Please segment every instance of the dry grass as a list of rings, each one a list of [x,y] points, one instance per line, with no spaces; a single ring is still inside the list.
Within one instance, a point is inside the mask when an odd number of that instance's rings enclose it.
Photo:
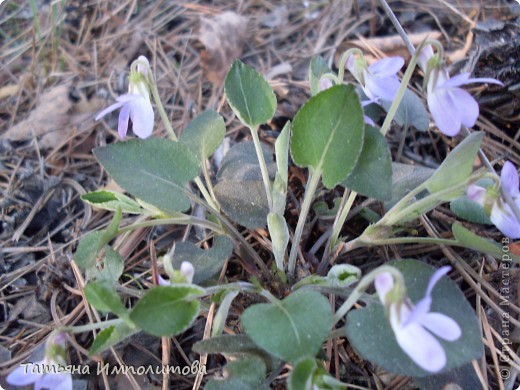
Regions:
[[[340,49],[351,40],[395,34],[374,2],[346,1],[285,2],[285,12],[278,3],[261,0],[192,2],[118,0],[114,2],[36,2],[37,16],[34,20],[29,4],[21,5],[8,1],[0,6],[0,132],[0,184],[1,194],[0,261],[1,322],[0,372],[2,376],[41,347],[51,330],[60,325],[85,324],[99,319],[99,314],[87,305],[82,292],[84,279],[70,261],[81,236],[108,223],[111,215],[88,208],[78,197],[107,183],[107,178],[89,151],[94,147],[116,141],[115,121],[93,122],[94,114],[126,90],[125,82],[130,62],[143,54],[150,59],[162,98],[178,134],[195,115],[208,108],[219,109],[226,120],[229,136],[238,141],[247,135],[223,100],[223,86],[209,82],[199,59],[204,48],[198,38],[202,18],[209,19],[229,9],[248,18],[241,58],[269,77],[280,102],[274,121],[260,133],[269,144],[287,118],[292,118],[309,95],[307,72],[310,57],[320,54],[331,64]],[[495,260],[470,252],[432,246],[389,246],[355,252],[337,262],[352,262],[365,271],[394,257],[413,257],[437,264],[450,263],[456,268],[458,280],[481,320],[486,355],[473,365],[485,388],[514,388],[518,381],[503,382],[500,376],[501,339],[500,270]],[[450,53],[468,52],[471,23],[493,18],[502,19],[512,17],[506,2],[429,0],[419,4],[414,1],[390,2],[391,7],[406,19],[405,28],[439,30]],[[190,351],[192,343],[205,337],[215,311],[204,311],[190,331],[171,340],[160,341],[144,336],[134,337],[97,359],[128,364],[159,364],[186,365],[199,357]],[[125,259],[124,286],[131,292],[150,279],[150,252],[165,252],[175,238],[187,235],[186,227],[141,229],[113,243]],[[401,388],[414,385],[408,378],[387,376],[359,358],[344,339],[326,345],[329,372],[347,382],[369,388]],[[513,125],[494,120],[492,107],[488,107],[476,126],[487,132],[484,150],[491,160],[511,159],[518,166],[520,145]],[[406,140],[401,161],[436,166],[456,142],[434,133],[411,133]],[[69,107],[59,115],[56,100],[47,101],[44,129],[36,130],[34,122],[25,122],[25,136],[6,140],[7,131],[30,118],[30,113],[43,104],[41,96],[66,85],[60,96],[68,101]],[[450,230],[451,210],[441,207],[420,221],[419,234],[434,236]],[[95,364],[85,353],[93,338],[90,332],[70,338],[69,360],[74,364]],[[90,378],[89,387],[126,386],[151,387],[146,378]],[[291,166],[291,195],[288,202],[291,208],[301,199],[305,173]],[[518,348],[519,294],[515,288],[510,295],[511,331],[516,327],[514,342]],[[173,388],[190,388],[201,383],[202,378],[176,376],[170,379]],[[238,300],[225,330],[230,333],[239,331],[237,317],[248,301]],[[269,260],[263,231],[248,234],[246,238]],[[233,257],[222,274],[232,279],[248,279]],[[392,130],[389,140],[394,157],[399,147],[401,132]],[[208,373],[217,372],[224,360],[212,356],[208,361]],[[343,233],[359,234],[363,226],[355,217]],[[497,232],[472,226],[486,236],[501,240]],[[314,225],[313,238],[323,233],[323,223]],[[518,373],[519,362],[515,352],[511,373]],[[511,274],[516,287],[520,275],[516,267]],[[154,135],[165,136],[165,129],[159,123]],[[371,47],[376,55],[385,54],[385,47]],[[123,224],[132,223],[133,217],[125,217]],[[160,385],[162,377],[150,378]]]

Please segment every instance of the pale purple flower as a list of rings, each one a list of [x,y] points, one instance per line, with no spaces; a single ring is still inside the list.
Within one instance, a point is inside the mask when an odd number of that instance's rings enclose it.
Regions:
[[[388,273],[383,273],[377,276],[375,282],[376,290],[382,303],[387,307],[390,324],[399,345],[406,354],[419,366],[426,371],[434,373],[440,371],[446,364],[446,353],[441,345],[434,335],[448,341],[456,341],[461,335],[460,326],[451,318],[443,314],[430,311],[432,300],[432,292],[435,285],[452,267],[447,266],[439,269],[433,274],[428,284],[425,296],[414,307],[408,299],[403,302],[394,302],[387,296],[394,286],[393,277]]]
[[[358,68],[354,56],[350,56],[346,64],[347,69],[351,72],[362,87],[364,92],[370,100],[377,101],[381,99],[388,100],[393,100],[400,85],[397,74],[404,64],[404,59],[400,57],[393,57],[385,58],[375,62],[367,67]]]
[[[43,389],[62,390],[69,390],[73,388],[71,373],[66,371],[65,366],[65,362],[59,354],[55,352],[55,348],[64,351],[66,339],[65,333],[59,333],[50,336],[46,346],[46,354],[43,360],[33,363],[23,364],[8,375],[6,381],[10,384],[16,386],[27,386],[33,384],[35,390]]]
[[[119,116],[118,127],[118,133],[121,138],[125,137],[127,133],[129,120],[132,120],[132,128],[135,134],[141,138],[147,138],[152,134],[154,123],[154,114],[150,99],[148,88],[144,80],[146,79],[149,65],[148,61],[144,56],[140,56],[136,61],[137,65],[136,70],[131,72],[129,82],[129,93],[120,96],[116,99],[117,103],[113,104],[102,111],[95,117],[96,121],[103,117],[114,110],[121,109]]]
[[[462,125],[468,128],[474,127],[479,114],[479,108],[477,103],[473,97],[466,91],[460,88],[461,86],[472,83],[489,83],[504,86],[500,81],[490,78],[470,78],[470,73],[463,73],[450,78],[448,72],[443,66],[432,70],[429,76],[427,88],[427,100],[429,109],[436,124],[440,131],[449,136],[455,136],[460,130]]]
[[[520,223],[513,212],[510,206],[500,197],[499,192],[492,187],[486,189],[472,183],[467,190],[467,195],[469,199],[481,205],[484,209],[492,222],[504,235],[514,239],[520,238]],[[515,167],[511,162],[507,161],[502,169],[500,184],[502,190],[506,192],[516,205],[520,208],[519,176]]]

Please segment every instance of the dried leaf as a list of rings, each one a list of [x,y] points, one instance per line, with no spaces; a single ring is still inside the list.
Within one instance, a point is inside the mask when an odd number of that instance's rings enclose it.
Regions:
[[[231,65],[235,59],[240,57],[247,37],[247,18],[231,11],[227,11],[218,15],[213,18],[202,18],[199,34],[199,39],[204,45],[206,50],[201,52],[201,63],[207,77],[214,85],[221,85]]]
[[[71,119],[70,112],[73,104],[69,97],[69,85],[59,85],[47,91],[41,95],[36,106],[26,119],[9,129],[2,137],[14,141],[21,141],[30,139],[34,136],[41,136],[53,133],[55,134],[55,139],[63,141],[63,133],[67,131]]]

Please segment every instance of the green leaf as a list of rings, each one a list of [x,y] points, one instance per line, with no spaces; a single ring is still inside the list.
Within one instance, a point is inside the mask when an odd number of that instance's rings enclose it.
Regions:
[[[325,297],[315,291],[307,290],[298,290],[282,301],[275,303],[253,305],[244,312],[241,319],[245,331],[256,344],[273,355],[286,361],[294,362],[305,356],[315,356],[320,349],[332,325],[332,314],[329,302]]]
[[[146,214],[147,212],[136,201],[125,195],[114,191],[106,190],[100,190],[88,193],[81,196],[81,199],[92,206],[98,208],[111,211],[116,211],[118,207],[125,213],[134,214]]]
[[[313,96],[318,94],[320,91],[320,87],[319,83],[322,76],[327,73],[332,73],[331,69],[326,62],[321,56],[316,56],[311,59],[309,70],[309,81],[311,93]]]
[[[235,335],[225,335],[199,341],[193,345],[192,350],[200,354],[204,353],[211,354],[221,354],[225,356],[238,357],[246,355],[251,355],[259,357],[263,360],[269,370],[273,370],[281,362],[260,348],[245,334],[237,334]]]
[[[421,99],[414,93],[410,90],[406,89],[402,100],[395,115],[394,119],[399,126],[405,126],[409,127],[412,126],[419,131],[426,132],[429,127],[429,117],[425,107]],[[382,106],[386,112],[388,112],[393,101],[382,100]]]
[[[80,268],[84,270],[89,269],[96,266],[96,260],[98,252],[100,249],[100,244],[103,237],[104,233],[103,231],[95,231],[89,233],[80,240],[78,247],[74,255],[74,259],[77,264]]]
[[[214,188],[215,195],[225,214],[237,223],[250,229],[265,228],[267,216],[269,211],[264,185],[261,180],[251,180],[247,181],[235,180],[220,180]]]
[[[95,308],[103,312],[112,312],[122,319],[129,320],[128,311],[121,301],[121,300],[115,289],[111,287],[107,284],[102,282],[92,282],[85,285],[84,291],[88,302]]]
[[[102,263],[102,267],[98,264],[96,268],[96,272],[92,276],[97,280],[104,280],[110,282],[115,282],[119,279],[122,274],[124,270],[124,260],[117,250],[116,252],[114,249],[107,245],[104,249],[105,249],[105,255]],[[86,271],[89,273],[89,270]]]
[[[195,270],[193,281],[194,284],[200,284],[212,278],[221,271],[225,261],[230,257],[233,249],[233,244],[229,237],[225,236],[217,236],[214,240],[213,246],[209,250],[204,250],[189,242],[176,243],[175,250],[172,261],[173,268],[180,269],[182,262],[187,261],[191,263]]]
[[[441,165],[426,183],[426,187],[430,193],[435,193],[462,183],[471,175],[473,168],[473,163],[478,152],[484,136],[484,132],[473,133],[467,137],[456,147],[451,151]]]
[[[226,129],[223,118],[216,111],[209,110],[202,113],[192,120],[181,135],[179,142],[187,146],[190,151],[201,161],[209,158],[222,142],[225,136]]]
[[[489,225],[493,225],[489,218],[486,214],[482,206],[464,196],[454,200],[450,204],[450,208],[454,214],[458,217],[471,222],[475,223]]]
[[[97,336],[91,346],[89,352],[89,356],[94,356],[92,355],[98,354],[115,345],[126,338],[140,331],[138,328],[129,326],[126,322],[121,322],[121,323],[109,327],[102,330]]]
[[[198,315],[200,303],[195,297],[204,293],[204,289],[193,285],[177,285],[173,286],[158,286],[148,291],[136,304],[130,315],[130,319],[145,332],[159,337],[166,336],[170,337],[180,333],[188,328]]]
[[[477,389],[482,388],[481,383],[472,364],[468,364],[464,366],[441,374],[428,376],[414,379],[415,384],[422,390],[434,390],[443,389],[447,390],[452,389],[452,390],[463,389]]]
[[[262,385],[264,384],[266,373],[266,366],[262,359],[254,356],[247,356],[227,364],[224,370],[223,379],[211,379],[204,387],[205,390],[222,390],[267,389],[270,387]]]
[[[389,209],[405,196],[407,194],[420,185],[433,175],[435,170],[430,168],[414,165],[408,165],[394,162],[392,165],[392,182],[391,199],[387,202],[385,202],[385,208]]]
[[[450,203],[450,208],[454,214],[458,217],[471,222],[480,224],[493,225],[489,218],[486,214],[483,207],[477,203],[472,201],[465,195],[454,200]],[[489,178],[483,178],[474,183],[474,184],[484,188],[486,188],[494,184],[493,180]]]
[[[269,121],[274,115],[277,103],[275,94],[265,79],[254,69],[237,59],[233,64],[226,77],[224,88],[227,100],[234,112],[244,124],[252,128]]]
[[[288,390],[301,390],[312,389],[313,376],[317,369],[316,360],[312,357],[304,357],[297,362],[294,367],[290,375],[288,382]]]
[[[365,196],[381,200],[389,200],[391,196],[392,186],[392,162],[390,152],[385,137],[381,134],[379,130],[369,125],[365,125],[365,135],[362,152],[352,172],[342,184],[344,186]]]
[[[353,310],[347,315],[346,328],[346,334],[352,346],[362,357],[390,372],[400,375],[416,377],[422,377],[432,375],[418,366],[400,349],[383,308],[379,303],[374,303],[365,308]],[[436,312],[444,314],[455,320],[463,331],[460,338],[452,343],[436,337],[446,352],[447,364],[441,372],[445,372],[464,365],[474,359],[478,359],[483,353],[479,324],[474,311],[462,292],[454,282],[445,276],[435,287],[432,293],[432,301],[431,312]],[[416,303],[423,298],[430,278],[436,269],[426,264],[415,260],[401,260],[386,263],[399,269],[404,276],[408,294],[412,302]]]
[[[308,102],[299,110],[294,119],[293,124],[291,143],[291,153],[296,164],[302,167],[311,167],[322,173],[322,180],[326,188],[331,189],[344,180],[352,171],[357,162],[363,146],[364,131],[363,112],[354,88],[350,85],[336,85],[310,98]]]
[[[505,254],[501,245],[493,241],[482,238],[464,227],[459,223],[453,223],[452,228],[453,234],[456,240],[464,247],[493,256],[495,259],[502,260]],[[511,254],[512,258],[515,262],[520,262],[520,257],[513,254]]]
[[[262,176],[253,141],[245,141],[232,146],[223,159],[217,173],[217,180],[239,180],[244,181],[257,180],[262,181]],[[277,168],[274,162],[272,150],[266,144],[261,144],[262,153],[266,162],[270,179],[274,178]]]
[[[184,186],[198,174],[199,163],[196,158],[185,145],[164,139],[149,138],[145,140],[132,140],[94,149],[94,155],[117,183],[131,194],[167,212],[185,211],[190,207],[190,203],[184,194]]]

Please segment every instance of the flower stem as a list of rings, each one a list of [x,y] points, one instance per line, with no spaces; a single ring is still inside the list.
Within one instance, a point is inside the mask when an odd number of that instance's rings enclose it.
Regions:
[[[288,262],[288,272],[289,276],[294,276],[295,267],[297,255],[304,226],[313,198],[321,177],[321,167],[318,167],[315,171],[309,170],[309,177],[305,192],[304,198],[297,225],[293,238],[291,250]]]
[[[348,298],[336,312],[333,318],[333,326],[343,318],[347,313],[354,305],[362,295],[365,290],[366,290],[379,274],[386,272],[391,274],[398,285],[405,287],[403,274],[395,268],[390,266],[382,266],[367,274],[366,276],[362,278],[354,290]]]
[[[331,251],[337,243],[338,238],[342,228],[349,213],[351,209],[355,199],[357,195],[357,192],[345,189],[342,202],[343,207],[337,217],[334,223],[331,235],[327,244],[328,251]],[[343,206],[343,204],[346,199],[346,202]]]
[[[218,207],[202,181],[198,175],[194,180],[197,186],[201,192],[204,198],[209,205],[217,211],[219,210],[219,207]]]
[[[157,87],[154,81],[149,83],[151,91],[153,97],[162,120],[165,127],[168,133],[170,138],[174,141],[179,141],[174,131],[170,121],[167,115],[159,95]]]
[[[84,325],[76,326],[68,326],[60,328],[60,330],[73,334],[87,332],[98,329],[104,329],[114,325],[117,325],[124,322],[123,320],[118,318],[119,319],[114,319],[101,322],[92,323]]]
[[[183,225],[197,225],[213,231],[219,234],[224,234],[222,228],[216,224],[208,221],[204,219],[197,218],[186,214],[182,214],[182,216],[178,217],[160,219],[148,220],[133,224],[119,229],[117,233],[119,235],[136,229],[141,228],[164,225],[172,225],[176,224]]]
[[[271,186],[268,171],[266,164],[258,135],[258,127],[250,128],[255,148],[261,171],[267,198],[269,209],[272,212],[272,199]]]

